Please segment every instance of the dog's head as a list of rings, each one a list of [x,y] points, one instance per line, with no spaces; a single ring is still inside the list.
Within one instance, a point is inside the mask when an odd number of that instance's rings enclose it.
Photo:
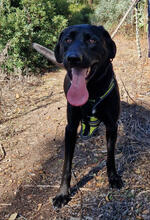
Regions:
[[[60,35],[59,40],[55,48],[55,56],[58,63],[63,63],[65,67],[68,71],[69,76],[72,82],[70,89],[68,92],[67,97],[68,101],[73,105],[78,106],[85,104],[88,98],[88,92],[86,89],[86,81],[91,78],[91,75],[94,74],[96,68],[102,66],[110,60],[114,58],[116,53],[116,46],[114,42],[111,38],[108,32],[101,26],[98,27],[93,25],[81,24],[83,25],[77,25],[71,26],[65,29]]]

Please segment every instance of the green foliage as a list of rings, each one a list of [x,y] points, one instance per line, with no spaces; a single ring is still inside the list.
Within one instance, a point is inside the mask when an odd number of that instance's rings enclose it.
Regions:
[[[68,1],[64,0],[56,0],[54,1],[56,10],[55,10],[57,15],[62,15],[67,18],[68,18],[69,14],[70,15],[69,7],[70,3],[69,5]]]
[[[91,23],[90,19],[90,15],[93,13],[93,9],[88,5],[86,5],[77,3],[75,4],[71,4],[70,6],[70,10],[71,16],[69,20],[69,24],[71,25],[75,24],[90,23]]]
[[[145,11],[145,5],[147,0],[143,0],[139,2],[138,5],[138,24],[140,29],[144,28],[145,16],[144,9]]]
[[[6,45],[9,41],[10,45],[8,50],[7,59],[3,62],[2,67],[8,72],[12,72],[18,70],[25,72],[23,73],[33,71],[35,66],[38,67],[47,67],[48,61],[32,49],[32,43],[35,42],[39,43],[53,50],[59,34],[66,26],[68,21],[64,14],[69,15],[68,3],[64,0],[59,1],[53,0],[23,0],[17,1],[17,7],[10,6],[10,0],[4,0],[5,3],[0,5],[1,14],[0,15],[0,50],[2,50]],[[59,7],[58,1],[61,5],[61,10]]]
[[[107,29],[111,29],[113,25],[117,23],[123,16],[129,7],[130,3],[131,5],[131,0],[100,0],[98,5],[97,5],[95,10],[94,15],[91,16],[92,23],[99,25],[104,25]]]
[[[91,0],[93,1],[87,0],[68,0],[69,3],[74,4],[98,4],[99,0]]]
[[[1,60],[1,66],[7,73],[16,71],[24,73],[33,72],[38,67],[39,69],[48,67],[50,63],[41,55],[32,49],[32,43],[35,42],[45,46],[53,50],[60,33],[67,25],[71,25],[83,23],[92,23],[98,25],[104,25],[108,29],[114,28],[123,16],[131,3],[131,0],[92,0],[94,1],[86,0],[4,0],[0,2],[0,53],[5,48],[5,56],[2,63]],[[141,0],[139,4],[138,15],[140,28],[144,26],[144,9],[146,0]],[[135,19],[134,17],[134,13],[131,13],[126,21],[134,24]]]
[[[91,22],[94,24],[99,25],[103,25],[108,29],[113,29],[120,21],[123,17],[126,12],[132,3],[131,0],[99,0],[99,2],[96,6],[94,12],[91,16]],[[147,0],[141,0],[138,4],[138,18],[139,28],[140,28],[144,27],[145,13],[144,14],[145,6]],[[133,9],[129,14],[123,25],[129,24],[131,25],[135,24],[135,13]]]

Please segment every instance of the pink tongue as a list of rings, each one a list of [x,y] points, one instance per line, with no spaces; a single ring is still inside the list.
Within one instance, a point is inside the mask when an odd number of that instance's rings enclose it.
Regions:
[[[86,87],[86,83],[85,78],[87,70],[87,69],[72,68],[72,83],[68,91],[67,95],[67,99],[70,104],[74,106],[80,106],[84,105],[87,101],[89,96],[88,91]]]

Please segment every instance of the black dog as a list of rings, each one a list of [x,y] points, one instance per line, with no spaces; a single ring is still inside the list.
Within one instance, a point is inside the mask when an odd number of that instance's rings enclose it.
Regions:
[[[111,187],[121,188],[123,184],[121,178],[116,172],[114,152],[117,135],[117,121],[119,116],[120,106],[120,100],[118,86],[115,78],[111,61],[115,57],[116,51],[116,46],[109,34],[102,26],[96,27],[98,26],[82,24],[83,25],[76,25],[66,28],[61,34],[55,49],[55,56],[58,63],[63,63],[67,71],[64,83],[64,89],[67,99],[67,118],[68,122],[65,133],[65,155],[62,178],[60,189],[57,195],[53,200],[53,207],[60,208],[66,204],[69,200],[69,194],[71,175],[71,168],[77,133],[77,129],[81,120],[86,126],[90,126],[89,118],[93,116],[98,120],[98,124],[102,121],[106,127],[107,151],[107,169],[108,179]],[[82,135],[88,137],[88,131],[87,134]]]
[[[67,99],[67,118],[68,122],[65,133],[65,155],[62,179],[59,192],[53,200],[53,204],[55,208],[60,208],[66,204],[70,199],[70,192],[71,170],[73,155],[76,141],[77,131],[80,121],[81,123],[81,132],[80,134],[83,139],[87,139],[93,135],[102,121],[106,127],[107,151],[107,169],[108,179],[111,187],[121,188],[123,184],[121,177],[117,174],[115,166],[115,156],[114,158],[115,145],[117,137],[117,122],[120,110],[120,99],[118,87],[113,70],[111,61],[115,57],[116,51],[116,46],[114,42],[107,31],[101,26],[98,27],[93,25],[81,24],[83,25],[76,25],[66,28],[61,34],[55,49],[55,55],[57,62],[64,65],[67,71],[67,72],[64,82],[64,89]],[[53,62],[56,63],[52,51],[39,45],[34,43],[33,46],[36,50],[45,56]]]

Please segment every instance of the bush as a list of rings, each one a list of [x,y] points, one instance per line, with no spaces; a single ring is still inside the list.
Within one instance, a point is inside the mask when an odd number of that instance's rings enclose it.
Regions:
[[[116,25],[116,23],[118,23],[125,13],[129,7],[130,3],[131,5],[131,0],[100,0],[98,5],[97,5],[94,13],[91,17],[92,24],[93,23],[97,25],[103,25],[106,27],[104,28],[110,29],[114,26],[112,25]]]
[[[59,34],[66,26],[68,21],[64,14],[69,15],[68,3],[64,0],[50,0],[18,0],[16,5],[13,4],[11,5],[9,0],[5,0],[3,4],[0,5],[1,14],[0,15],[0,50],[2,50],[6,45],[9,41],[9,47],[7,52],[7,56],[2,64],[2,68],[4,68],[7,73],[17,71],[25,73],[32,71],[34,71],[35,67],[47,67],[48,61],[41,56],[36,51],[32,50],[32,43],[36,42],[41,44],[53,50]],[[61,2],[61,8],[59,8],[58,2]]]
[[[69,25],[79,24],[88,23],[90,24],[91,23],[90,19],[90,15],[93,13],[93,9],[88,5],[86,5],[77,3],[75,4],[71,4],[69,8],[70,8],[70,13],[71,15],[69,21]]]
[[[145,24],[145,21],[147,17],[147,11],[146,11],[145,10],[146,6],[145,8],[145,4],[147,4],[147,0],[141,0],[138,4],[138,24],[140,29],[143,29]],[[145,15],[145,11],[146,13]],[[134,19],[135,21],[135,18]]]

